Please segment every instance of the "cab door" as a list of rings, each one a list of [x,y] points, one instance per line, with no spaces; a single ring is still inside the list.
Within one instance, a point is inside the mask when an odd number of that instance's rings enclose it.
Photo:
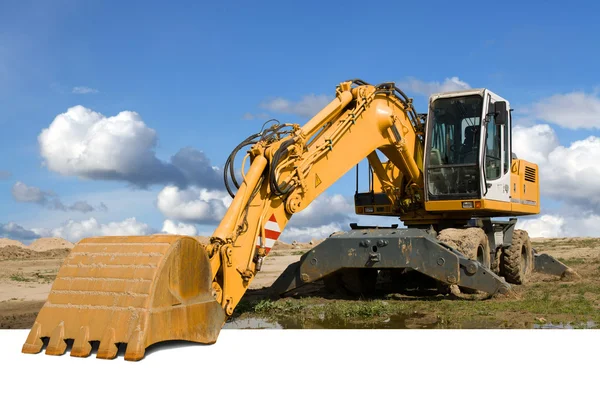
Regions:
[[[510,203],[510,134],[506,127],[510,127],[510,123],[500,124],[497,117],[499,110],[507,107],[508,103],[492,96],[488,91],[485,97],[486,111],[483,126],[486,135],[482,135],[480,166],[482,164],[482,198],[488,200],[492,200]]]

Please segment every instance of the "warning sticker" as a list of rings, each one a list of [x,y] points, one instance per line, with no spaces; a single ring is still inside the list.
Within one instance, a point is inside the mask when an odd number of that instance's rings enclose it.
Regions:
[[[269,219],[265,225],[265,250],[267,255],[280,235],[281,234],[281,230],[277,222],[274,213]],[[259,248],[261,244],[261,234],[258,235],[256,243],[256,247]]]

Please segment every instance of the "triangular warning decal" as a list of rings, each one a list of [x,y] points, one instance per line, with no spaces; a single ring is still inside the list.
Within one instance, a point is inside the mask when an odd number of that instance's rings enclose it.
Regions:
[[[322,182],[320,178],[319,178],[317,174],[315,174],[315,188],[319,186]]]

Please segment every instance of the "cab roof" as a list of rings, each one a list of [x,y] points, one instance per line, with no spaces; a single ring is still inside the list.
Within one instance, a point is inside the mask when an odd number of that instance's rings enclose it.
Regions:
[[[490,94],[495,101],[508,101],[490,90],[486,88],[476,88],[464,90],[443,92],[435,93],[430,96],[430,103],[440,98],[460,97],[465,96],[474,95],[478,95],[484,97],[486,92]]]

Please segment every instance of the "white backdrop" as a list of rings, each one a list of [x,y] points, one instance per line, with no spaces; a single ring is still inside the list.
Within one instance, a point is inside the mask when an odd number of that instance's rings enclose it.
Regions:
[[[146,354],[146,358],[138,362],[126,362],[122,357],[112,360],[97,360],[94,355],[84,359],[65,356],[27,355],[19,352],[29,330],[0,330],[0,378],[3,399],[113,399],[163,398],[292,399],[417,398],[466,399],[470,398],[499,399],[532,397],[538,399],[597,397],[600,336],[597,330],[268,330],[222,329],[217,344],[165,346]]]

